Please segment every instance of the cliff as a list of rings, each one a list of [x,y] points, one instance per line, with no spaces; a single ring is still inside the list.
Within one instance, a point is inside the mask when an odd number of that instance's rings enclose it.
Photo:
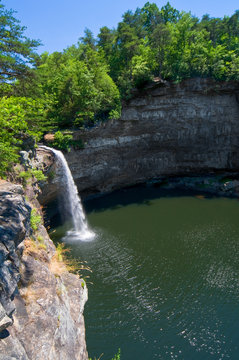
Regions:
[[[95,194],[161,177],[213,174],[220,172],[239,173],[239,84],[234,82],[226,83],[205,79],[190,79],[179,84],[156,82],[137,92],[123,107],[121,120],[111,121],[89,130],[79,131],[74,134],[75,139],[82,139],[85,144],[84,149],[73,150],[66,156],[76,183],[81,194]],[[69,273],[57,260],[57,252],[44,227],[40,222],[37,226],[37,232],[33,233],[30,224],[32,205],[41,213],[40,206],[32,189],[28,188],[27,195],[30,202],[26,201],[22,187],[1,181],[0,186],[0,360],[20,359],[24,360],[47,359],[75,359],[84,360],[88,358],[86,349],[83,310],[87,295],[87,289],[83,281],[75,275]],[[52,152],[39,148],[33,166],[44,170],[48,174],[49,182],[39,197],[40,202],[44,204],[55,199],[57,192],[57,169]],[[231,186],[239,188],[238,181],[234,179],[233,184],[227,184],[226,189]]]
[[[141,91],[135,92],[133,98],[124,104],[121,119],[117,121],[112,121],[89,130],[75,132],[75,139],[80,138],[85,142],[85,148],[76,151],[72,150],[66,157],[76,183],[81,194],[94,194],[145,181],[162,176],[174,176],[223,172],[221,171],[237,172],[239,168],[239,86],[238,82],[225,83],[207,79],[190,79],[178,84],[163,82],[153,83]]]
[[[40,213],[40,207],[32,190],[28,188],[28,197],[31,203],[27,202],[21,185],[15,185],[1,181],[0,186],[0,360],[40,360],[44,359],[53,360],[59,359],[84,360],[88,359],[85,340],[85,331],[83,313],[84,305],[87,299],[87,289],[84,282],[77,276],[68,272],[66,266],[58,260],[56,248],[49,237],[38,215],[34,233],[31,228],[32,205],[37,206],[36,213]]]

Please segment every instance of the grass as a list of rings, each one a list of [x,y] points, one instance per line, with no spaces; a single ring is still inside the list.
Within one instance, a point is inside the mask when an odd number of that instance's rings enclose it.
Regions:
[[[110,360],[120,360],[121,356],[121,351],[119,347],[117,354]],[[98,359],[94,358],[94,360],[101,360],[100,359],[104,360],[102,358],[103,354],[102,353]],[[92,358],[89,358],[89,360],[93,360]]]
[[[82,270],[86,270],[91,271],[89,267],[85,263],[81,263],[73,259],[66,255],[70,252],[70,248],[65,248],[64,244],[59,243],[56,248],[56,252],[54,256],[52,258],[50,263],[50,267],[51,271],[56,275],[54,276],[60,276],[64,273],[68,272],[76,274],[80,277],[80,271]]]
[[[32,302],[36,301],[39,297],[39,296],[36,291],[32,289],[28,286],[29,287],[21,288],[21,296],[24,300],[26,305],[28,305]]]
[[[46,251],[47,249],[46,245],[43,243],[39,243],[35,241],[31,238],[29,238],[25,240],[24,245],[24,255],[28,255],[33,257],[35,260],[39,260],[45,262],[49,262],[49,259]]]

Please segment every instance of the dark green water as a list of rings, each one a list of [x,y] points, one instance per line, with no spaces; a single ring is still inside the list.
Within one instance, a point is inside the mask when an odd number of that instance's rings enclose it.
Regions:
[[[102,360],[108,360],[121,348],[122,360],[180,359],[187,360],[226,359],[239,359],[239,201],[230,199],[218,198],[198,198],[191,194],[180,194],[167,192],[157,189],[143,187],[119,192],[106,197],[88,201],[85,205],[89,222],[98,235],[94,241],[71,244],[74,256],[87,261],[93,272],[89,277],[93,285],[88,284],[89,300],[85,309],[86,332],[89,355],[93,357],[104,353]]]

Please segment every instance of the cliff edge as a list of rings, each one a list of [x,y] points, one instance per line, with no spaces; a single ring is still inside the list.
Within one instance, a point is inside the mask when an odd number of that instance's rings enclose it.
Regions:
[[[1,180],[0,185],[0,360],[40,360],[44,359],[53,360],[84,360],[88,359],[85,340],[85,330],[83,314],[84,305],[87,300],[87,288],[84,281],[77,276],[68,272],[66,266],[58,260],[56,249],[41,221],[40,212],[40,206],[35,199],[35,194],[28,192],[29,202],[25,198],[23,188],[19,185],[15,185]],[[34,232],[31,226],[35,217]],[[34,205],[34,212],[32,208],[32,201]]]
[[[158,81],[139,91],[123,106],[121,120],[111,121],[89,130],[79,131],[74,134],[76,140],[80,138],[85,144],[85,149],[73,150],[66,155],[67,160],[80,193],[86,195],[109,191],[125,186],[139,183],[162,176],[187,176],[205,174],[214,174],[218,172],[239,172],[239,82],[218,82],[214,80],[197,78],[185,80],[179,84],[168,82]]]

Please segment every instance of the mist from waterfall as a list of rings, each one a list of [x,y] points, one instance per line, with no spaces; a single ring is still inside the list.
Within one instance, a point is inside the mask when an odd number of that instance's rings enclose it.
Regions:
[[[62,152],[53,148],[51,148],[44,146],[40,147],[53,152],[56,158],[56,162],[58,179],[61,191],[60,192],[60,203],[59,210],[61,214],[64,218],[70,218],[72,221],[73,229],[67,232],[67,237],[71,240],[76,240],[87,241],[91,240],[95,237],[95,233],[89,229],[89,228],[78,191],[70,170],[67,162]]]

